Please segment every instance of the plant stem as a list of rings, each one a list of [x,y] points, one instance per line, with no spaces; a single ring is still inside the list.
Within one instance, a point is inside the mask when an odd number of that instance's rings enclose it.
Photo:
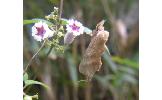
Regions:
[[[27,70],[36,56],[37,56],[41,49],[44,47],[46,40],[44,40],[43,44],[41,46],[38,50],[33,56],[30,60],[25,68],[24,73],[23,71],[23,75]]]
[[[42,48],[44,47],[46,41],[46,39],[38,50],[33,56],[28,63],[23,73],[24,74],[27,70],[30,65],[35,57],[36,57]],[[61,16],[63,7],[63,0],[61,0],[60,3],[60,9],[59,20],[61,20]],[[53,47],[52,45],[49,51],[48,51],[47,56],[48,58],[48,56],[52,50],[53,48]]]
[[[59,16],[59,20],[61,20],[62,11],[63,7],[63,0],[61,0],[60,3],[60,9]]]
[[[61,23],[60,22],[62,13],[63,5],[63,0],[60,1],[60,5],[59,18],[59,23],[57,27],[56,25],[57,29],[56,27],[56,34],[58,32],[58,28],[57,30],[58,26],[60,26]],[[47,53],[46,57],[48,57],[48,56],[52,50],[53,49],[53,45],[52,45]]]
[[[52,50],[53,49],[53,45],[52,44],[49,50],[46,55],[47,58],[48,56]]]

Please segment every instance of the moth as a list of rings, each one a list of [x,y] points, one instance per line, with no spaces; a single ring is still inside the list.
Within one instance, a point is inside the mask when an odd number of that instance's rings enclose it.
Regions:
[[[104,26],[103,26],[105,21],[103,20],[96,25],[96,29],[92,31],[92,34],[91,41],[87,49],[79,66],[79,72],[86,76],[87,81],[91,81],[92,78],[95,73],[95,72],[100,70],[102,64],[101,57],[101,56],[106,49],[105,47],[106,47],[105,43],[107,42],[109,36],[109,32],[104,30]]]

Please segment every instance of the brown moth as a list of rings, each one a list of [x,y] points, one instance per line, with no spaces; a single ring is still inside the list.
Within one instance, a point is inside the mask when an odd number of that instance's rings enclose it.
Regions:
[[[98,23],[95,30],[93,30],[90,44],[89,44],[88,48],[87,48],[82,60],[79,66],[79,72],[86,76],[86,78],[89,82],[90,81],[95,73],[95,72],[100,70],[102,64],[101,60],[101,56],[103,52],[104,52],[106,48],[104,47],[106,47],[105,43],[107,42],[109,36],[109,32],[104,30],[104,29],[103,25],[105,21],[103,19],[102,21]]]

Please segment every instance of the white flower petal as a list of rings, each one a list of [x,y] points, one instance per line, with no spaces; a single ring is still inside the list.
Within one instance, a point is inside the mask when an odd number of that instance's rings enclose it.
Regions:
[[[35,39],[38,41],[41,41],[45,39],[46,38],[52,37],[54,32],[51,30],[49,28],[47,24],[41,21],[39,22],[34,24],[34,26],[32,28],[32,35],[34,38]],[[38,35],[38,31],[37,28],[39,28],[43,27],[43,31],[46,31],[44,32],[40,35]],[[42,37],[42,35],[43,35],[43,36]]]

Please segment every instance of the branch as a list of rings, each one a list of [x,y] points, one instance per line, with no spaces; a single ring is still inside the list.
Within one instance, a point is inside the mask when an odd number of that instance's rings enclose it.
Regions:
[[[43,47],[44,47],[46,40],[44,40],[43,44],[41,46],[38,50],[33,56],[28,63],[23,73],[24,74],[27,70],[28,68],[31,64],[34,59],[38,54]]]

